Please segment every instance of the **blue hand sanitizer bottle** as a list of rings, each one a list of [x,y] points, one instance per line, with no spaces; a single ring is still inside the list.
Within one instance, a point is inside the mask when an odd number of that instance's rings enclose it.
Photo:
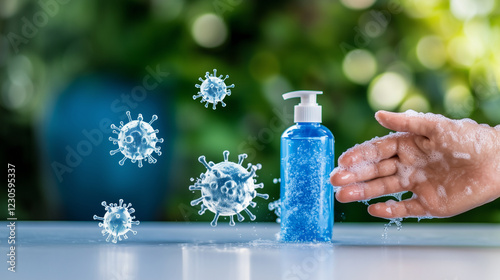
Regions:
[[[321,124],[321,107],[316,102],[316,95],[323,93],[320,91],[296,91],[283,94],[284,99],[301,97],[301,104],[294,106],[294,120],[295,124],[286,130],[281,137],[281,187],[280,191],[281,201],[281,223],[280,242],[327,242],[332,240],[333,218],[334,208],[333,187],[329,181],[329,175],[334,167],[334,138],[330,130]]]

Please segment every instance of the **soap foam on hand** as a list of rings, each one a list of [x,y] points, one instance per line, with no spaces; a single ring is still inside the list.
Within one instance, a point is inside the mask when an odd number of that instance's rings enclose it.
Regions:
[[[411,133],[401,132],[394,133],[381,138],[377,137],[362,144],[357,144],[352,148],[344,152],[339,159],[339,167],[334,170],[331,175],[336,175],[332,181],[346,183],[341,187],[346,187],[341,195],[343,199],[349,200],[348,192],[356,188],[360,194],[365,192],[359,187],[377,187],[376,183],[356,182],[355,178],[370,178],[359,174],[367,172],[374,175],[368,181],[386,176],[392,176],[386,173],[379,177],[377,171],[373,169],[377,164],[386,159],[380,156],[377,150],[381,145],[376,141],[383,141],[391,137],[409,137],[410,141],[399,139],[395,163],[396,176],[399,184],[409,191],[416,190],[420,196],[414,193],[411,199],[416,201],[422,209],[407,212],[419,220],[433,218],[433,214],[441,217],[452,216],[461,211],[476,207],[466,202],[471,200],[467,196],[480,196],[486,193],[493,193],[491,184],[474,174],[470,169],[470,164],[480,162],[482,158],[487,160],[482,171],[500,173],[500,158],[490,151],[497,151],[500,146],[500,124],[493,128],[484,124],[479,125],[471,119],[455,120],[448,119],[443,116],[429,113],[424,114],[410,110],[402,114],[407,117],[424,118],[431,121],[431,126],[424,130],[417,130],[427,134],[420,136]],[[394,217],[396,211],[405,209],[391,207],[396,201],[390,200],[385,203],[376,204],[371,210],[378,215],[388,217]],[[401,223],[403,218],[391,219],[387,225],[386,229],[392,224]],[[376,117],[386,121],[385,115],[377,113]],[[431,188],[430,192],[418,192],[424,188]],[[352,191],[352,199],[356,199],[357,193]],[[368,205],[369,199],[359,201]],[[387,123],[389,127],[398,125]],[[422,136],[428,137],[422,141]],[[391,120],[396,122],[393,115]],[[383,150],[389,146],[382,146]],[[357,185],[351,189],[350,185]],[[448,210],[456,206],[455,210]],[[447,205],[454,202],[456,205]],[[379,197],[392,195],[388,194]]]
[[[471,158],[470,154],[467,153],[453,152],[453,157],[459,159],[465,159],[469,160]]]

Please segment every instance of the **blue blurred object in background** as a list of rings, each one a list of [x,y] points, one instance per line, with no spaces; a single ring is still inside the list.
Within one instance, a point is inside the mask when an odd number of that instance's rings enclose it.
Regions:
[[[39,131],[41,155],[41,165],[43,172],[45,193],[51,208],[57,218],[76,220],[90,220],[94,214],[103,214],[101,201],[117,201],[121,199],[133,203],[137,211],[136,216],[141,220],[150,220],[158,218],[166,196],[172,146],[173,111],[166,109],[165,95],[160,94],[157,88],[133,85],[121,78],[95,74],[77,78],[51,102],[41,122]],[[111,156],[109,152],[115,148],[108,138],[112,135],[111,124],[121,121],[128,122],[126,115],[128,109],[135,119],[140,112],[146,120],[155,114],[160,118],[155,122],[155,128],[159,130],[158,137],[164,138],[165,142],[160,144],[162,152],[156,164],[146,164],[141,168],[129,161],[121,167],[118,162],[122,157]]]

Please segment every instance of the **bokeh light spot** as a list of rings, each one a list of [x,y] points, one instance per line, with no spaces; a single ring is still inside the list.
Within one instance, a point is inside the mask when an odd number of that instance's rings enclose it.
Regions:
[[[8,78],[12,81],[24,80],[30,77],[33,73],[33,66],[31,60],[27,57],[23,55],[18,55],[10,58],[7,62],[7,72]]]
[[[33,86],[29,80],[26,84],[12,83],[5,83],[2,92],[2,100],[5,107],[14,110],[22,109],[27,105],[32,98],[33,92]]]
[[[368,51],[360,49],[356,49],[348,53],[345,57],[342,65],[344,73],[349,80],[355,83],[360,84],[367,84],[376,73],[377,67],[377,63],[375,57]]]
[[[407,1],[402,1],[402,3],[405,7],[404,12],[405,10],[405,13],[412,17],[417,18],[423,18],[431,16],[432,14],[436,12],[439,8],[440,1],[432,0],[405,0]]]
[[[182,10],[184,5],[184,1],[180,0],[152,0],[151,3],[151,11],[153,15],[157,18],[165,20],[170,20],[175,18],[180,14]]]
[[[500,105],[500,95],[499,95],[491,97],[487,100],[486,100],[481,104],[481,108],[488,119],[497,124],[500,124],[500,115],[499,111]]]
[[[423,96],[419,94],[415,94],[410,96],[404,101],[399,110],[402,112],[404,112],[411,109],[412,110],[419,112],[429,112],[430,110],[430,105],[427,99]]]
[[[224,43],[227,37],[227,28],[225,24],[221,18],[213,14],[206,14],[197,18],[194,23],[192,29],[192,33],[193,37],[197,44],[203,47],[208,48],[212,48],[217,47]]]
[[[1,1],[0,2],[0,18],[8,18],[14,15],[18,10],[20,6],[22,1],[14,0],[3,0]]]
[[[446,112],[451,116],[449,117],[458,118],[463,118],[468,117],[471,113],[473,109],[474,103],[474,99],[469,89],[465,86],[460,84],[461,85],[456,85],[451,87],[446,91],[444,103]]]
[[[283,102],[282,96],[283,92],[287,92],[293,90],[293,88],[288,80],[284,77],[280,75],[276,75],[266,80],[263,85],[263,91],[267,100],[276,107],[282,106]]]
[[[340,2],[346,7],[352,9],[358,10],[363,9],[365,9],[373,5],[375,1],[376,0],[341,0]]]
[[[375,110],[394,110],[401,102],[405,97],[409,86],[406,80],[400,75],[396,73],[390,72],[386,72],[376,77],[370,84],[368,91],[368,100],[371,107]]]
[[[417,56],[421,64],[426,67],[430,69],[437,69],[443,66],[446,60],[446,50],[444,42],[437,36],[427,36],[420,39],[417,45],[416,50]]]
[[[498,82],[497,84],[497,79],[495,75],[495,70],[493,66],[488,61],[484,61],[481,63],[476,63],[469,71],[469,82],[471,87],[474,91],[476,96],[482,100],[488,99],[496,96],[500,97],[500,90]]]
[[[450,9],[453,15],[458,19],[462,20],[466,20],[471,18],[475,16],[483,16],[489,14],[495,5],[495,0],[450,0]]]
[[[448,47],[448,54],[452,61],[461,66],[469,67],[472,66],[475,61],[476,57],[475,53],[476,51],[470,43],[465,37],[456,37],[449,42]]]
[[[488,20],[477,18],[467,21],[463,26],[464,33],[469,42],[470,47],[475,56],[479,58],[484,55],[488,46],[490,42],[491,32]]]

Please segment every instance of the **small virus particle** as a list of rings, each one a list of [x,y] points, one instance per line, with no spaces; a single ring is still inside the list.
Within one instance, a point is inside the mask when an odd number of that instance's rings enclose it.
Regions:
[[[279,199],[270,203],[269,202],[268,208],[271,212],[272,211],[274,210],[274,214],[275,213],[277,217],[276,222],[279,223],[281,222],[281,200]]]
[[[247,168],[242,167],[242,163],[247,156],[246,154],[240,154],[238,164],[228,161],[229,151],[223,151],[224,161],[216,164],[212,162],[207,163],[204,155],[198,158],[199,162],[203,164],[207,169],[206,173],[199,174],[200,176],[193,185],[189,186],[189,190],[201,190],[201,197],[192,201],[190,205],[194,206],[203,203],[198,214],[203,215],[207,209],[214,213],[215,216],[211,223],[212,226],[216,227],[219,216],[230,216],[230,226],[235,226],[234,216],[235,214],[240,222],[245,218],[239,213],[244,210],[249,216],[252,221],[256,218],[247,207],[251,205],[254,209],[257,204],[252,200],[257,196],[265,199],[269,199],[269,195],[257,193],[255,189],[264,187],[263,183],[256,184],[256,170],[262,169],[260,164],[254,165],[249,163]],[[192,177],[190,181],[195,181]]]
[[[132,120],[129,110],[126,113],[130,122],[124,125],[123,122],[120,122],[120,127],[116,127],[113,123],[111,127],[114,133],[118,134],[118,139],[111,137],[108,138],[114,144],[118,144],[118,149],[110,151],[110,155],[113,155],[120,151],[124,156],[119,162],[120,165],[123,165],[127,158],[131,159],[132,163],[138,162],[139,167],[143,167],[142,160],[147,158],[149,163],[153,164],[158,161],[150,155],[154,152],[161,156],[160,147],[156,147],[156,143],[163,143],[163,138],[158,139],[156,135],[159,131],[152,128],[151,124],[159,118],[155,115],[153,115],[151,121],[148,123],[143,121],[143,116],[139,113],[137,120]]]
[[[213,104],[213,110],[215,110],[218,102],[220,102],[224,108],[227,105],[222,101],[226,95],[229,96],[232,94],[229,88],[234,88],[234,84],[227,86],[224,81],[230,76],[228,75],[222,80],[223,74],[218,77],[216,75],[216,70],[215,68],[212,76],[207,71],[205,77],[207,79],[203,80],[200,76],[199,80],[202,82],[201,85],[197,84],[196,83],[195,87],[200,89],[200,92],[198,92],[198,95],[193,95],[193,99],[197,99],[198,97],[202,97],[200,103],[206,102],[205,107],[208,108],[208,104],[211,103]]]
[[[104,201],[100,204],[105,207],[106,212],[103,218],[96,215],[93,216],[93,219],[102,221],[104,222],[99,222],[99,227],[103,227],[102,233],[104,237],[104,235],[108,234],[106,241],[109,242],[112,236],[113,238],[112,242],[116,244],[118,240],[122,241],[122,235],[125,240],[129,237],[125,234],[130,230],[136,236],[137,231],[132,230],[132,225],[139,225],[140,221],[133,221],[135,218],[135,216],[130,216],[135,212],[135,208],[128,208],[132,206],[131,202],[127,205],[123,205],[123,199],[119,199],[119,205],[111,203],[109,205]]]

